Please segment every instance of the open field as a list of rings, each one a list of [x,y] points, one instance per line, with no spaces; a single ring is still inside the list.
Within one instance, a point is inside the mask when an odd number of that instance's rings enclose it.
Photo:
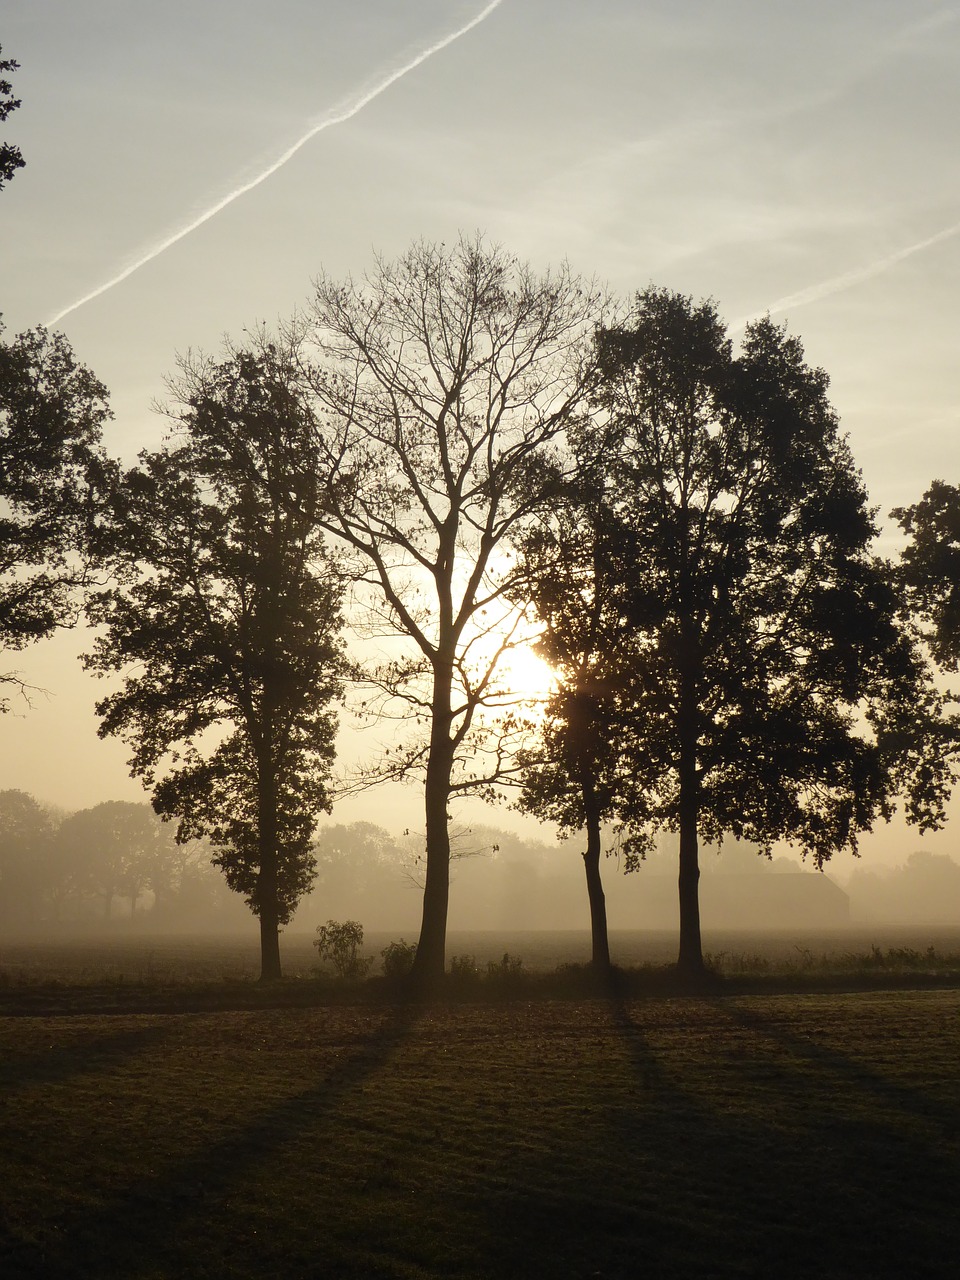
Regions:
[[[205,935],[147,934],[119,927],[110,932],[66,933],[60,937],[28,935],[0,938],[0,987],[54,982],[69,985],[94,983],[239,982],[255,980],[259,971],[259,941],[254,922],[246,934]],[[835,969],[855,957],[869,956],[874,949],[925,952],[932,947],[941,956],[957,957],[960,972],[960,926],[918,927],[882,925],[829,931],[704,931],[704,950],[724,973],[738,972],[748,960],[756,970],[795,971],[826,966]],[[550,972],[563,963],[584,963],[590,958],[590,934],[584,930],[448,933],[447,960],[458,955],[473,956],[481,967],[506,953],[521,959],[526,972]],[[676,931],[613,931],[610,936],[613,963],[625,967],[670,964],[677,959]],[[282,935],[281,948],[285,976],[304,978],[314,974],[318,959],[311,932],[291,929]],[[379,951],[399,934],[369,932],[363,950],[375,960],[372,973],[379,972]]]
[[[851,994],[322,1007],[160,1014],[0,1018],[0,1106],[2,1113],[0,1272],[5,1278],[360,1277],[953,1277],[960,1252],[960,990]]]

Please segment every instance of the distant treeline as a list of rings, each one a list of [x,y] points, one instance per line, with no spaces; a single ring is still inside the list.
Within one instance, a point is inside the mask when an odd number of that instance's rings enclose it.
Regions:
[[[212,862],[213,850],[201,840],[177,846],[171,824],[162,822],[147,803],[111,801],[69,814],[53,810],[22,791],[0,791],[0,924],[7,930],[114,924],[156,931],[248,929],[250,915]],[[960,918],[960,864],[947,855],[915,851],[902,866],[890,869],[856,868],[843,890],[827,876],[801,871],[790,858],[766,859],[750,844],[730,840],[719,850],[705,850],[702,898],[707,927],[829,927],[851,922],[946,923]],[[450,926],[460,930],[588,929],[581,843],[575,837],[562,843],[532,840],[492,826],[477,825],[455,831]],[[416,934],[422,886],[422,836],[393,835],[374,823],[322,824],[313,843],[315,877],[292,924],[309,930],[324,919],[357,919],[369,930]],[[676,928],[675,851],[667,841],[651,852],[635,874],[624,877],[611,835],[608,867],[610,920],[614,928]]]
[[[180,925],[241,927],[249,917],[244,905],[228,888],[221,873],[211,863],[210,848],[199,841],[177,845],[171,825],[162,822],[148,803],[109,801],[69,814],[52,809],[23,791],[0,791],[0,924],[8,930],[26,926],[108,922],[138,917],[158,928]]]

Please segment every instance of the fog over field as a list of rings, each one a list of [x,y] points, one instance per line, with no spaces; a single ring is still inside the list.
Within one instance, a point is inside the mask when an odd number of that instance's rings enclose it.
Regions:
[[[54,943],[70,938],[129,940],[165,935],[255,936],[256,923],[241,898],[229,890],[202,843],[178,847],[146,803],[119,802],[70,815],[28,807],[22,794],[0,792],[0,937],[32,936]],[[721,850],[703,849],[700,901],[707,949],[731,949],[722,932],[751,937],[758,948],[801,937],[847,939],[844,946],[910,935],[913,945],[930,945],[960,925],[960,863],[944,854],[914,851],[897,866],[872,867],[865,859],[848,874],[820,873],[789,857],[764,858],[751,846],[728,840]],[[456,936],[481,932],[519,936],[565,934],[562,951],[584,945],[589,918],[579,838],[558,842],[527,840],[505,829],[478,825],[457,830],[452,875],[449,954],[457,953]],[[328,919],[360,921],[369,936],[416,939],[422,898],[422,841],[415,832],[391,833],[371,822],[326,822],[315,840],[317,876],[286,931],[288,945]],[[636,871],[626,874],[617,853],[606,858],[602,868],[611,933],[631,939],[626,955],[673,952],[678,927],[675,841],[667,836]],[[24,820],[24,808],[37,824],[31,836]],[[544,938],[525,947],[540,953]],[[482,950],[501,945],[488,939]]]
[[[112,394],[108,446],[127,461],[160,439],[165,424],[151,409],[180,350],[215,350],[221,339],[301,306],[319,269],[359,276],[377,249],[390,258],[416,237],[451,243],[461,228],[480,229],[538,267],[564,259],[626,296],[652,282],[715,299],[731,324],[769,310],[803,337],[809,360],[831,374],[831,395],[892,546],[891,507],[917,500],[932,477],[957,471],[955,280],[960,250],[955,132],[959,22],[956,10],[936,3],[775,6],[756,0],[677,6],[669,3],[425,0],[410,3],[280,0],[263,12],[222,0],[151,7],[96,0],[13,0],[4,7],[3,56],[19,62],[12,91],[22,104],[4,125],[27,162],[2,193],[1,306],[7,336],[52,318]],[[97,740],[93,703],[104,689],[76,663],[89,638],[69,631],[20,654],[14,664],[40,692],[29,714],[6,716],[0,736],[0,782],[71,809],[143,797],[120,742]],[[423,825],[417,792],[395,786],[339,807],[336,822],[369,818],[393,830]],[[863,842],[870,862],[898,866],[915,847],[956,856],[953,838],[913,836],[898,819]],[[340,747],[345,761],[369,752],[371,741],[347,721]],[[532,831],[510,814],[493,820],[478,806],[457,817]]]

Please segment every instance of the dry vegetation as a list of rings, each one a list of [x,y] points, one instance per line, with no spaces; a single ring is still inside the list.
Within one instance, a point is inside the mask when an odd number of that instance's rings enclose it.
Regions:
[[[4,1118],[0,1274],[13,1277],[442,1277],[811,1276],[952,1276],[960,1248],[955,1188],[960,1184],[960,991],[628,1000],[614,999],[248,1009],[237,1012],[0,1017],[0,1079]]]

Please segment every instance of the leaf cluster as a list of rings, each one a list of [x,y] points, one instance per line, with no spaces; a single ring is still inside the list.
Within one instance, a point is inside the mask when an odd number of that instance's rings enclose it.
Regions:
[[[114,472],[101,447],[102,427],[110,416],[105,388],[75,357],[65,337],[39,328],[17,335],[11,343],[0,342],[0,648],[16,650],[76,620],[78,606],[97,560],[96,533],[103,502]]]
[[[21,106],[21,100],[12,96],[12,83],[5,78],[6,74],[18,70],[20,65],[14,60],[0,58],[0,122],[5,121],[10,114]],[[0,145],[0,191],[14,175],[17,170],[25,165],[20,148],[3,141]]]
[[[912,605],[929,626],[926,637],[937,662],[948,671],[960,671],[960,488],[936,479],[919,502],[911,507],[895,509],[892,513],[911,540],[902,553],[900,568],[903,582]]]

